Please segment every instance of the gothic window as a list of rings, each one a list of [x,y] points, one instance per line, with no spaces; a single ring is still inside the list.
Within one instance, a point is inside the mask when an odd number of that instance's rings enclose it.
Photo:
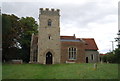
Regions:
[[[76,53],[77,49],[72,47],[68,49],[69,59],[72,59],[70,60],[74,59],[73,60],[76,59],[76,55],[77,51]]]
[[[51,26],[52,24],[52,20],[50,18],[48,21],[48,26]]]

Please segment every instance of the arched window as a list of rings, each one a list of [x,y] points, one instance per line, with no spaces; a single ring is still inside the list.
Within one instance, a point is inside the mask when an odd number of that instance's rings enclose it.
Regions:
[[[72,47],[68,49],[69,59],[72,59],[70,60],[74,59],[73,60],[76,59],[76,55],[77,51],[76,53],[77,49]]]
[[[52,20],[50,18],[48,21],[48,26],[51,26],[52,24]]]

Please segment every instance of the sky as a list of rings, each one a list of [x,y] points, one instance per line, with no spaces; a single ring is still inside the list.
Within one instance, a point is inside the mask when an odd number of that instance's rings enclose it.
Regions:
[[[111,41],[115,41],[114,37],[115,38],[117,37],[118,29],[118,1],[120,0],[33,0],[1,0],[0,3],[0,7],[2,7],[2,13],[10,14],[14,14],[19,17],[24,17],[28,16],[31,17],[31,16],[35,18],[35,20],[39,22],[38,18],[39,16],[39,8],[49,8],[60,9],[60,35],[64,35],[71,36],[74,34],[75,34],[77,38],[94,38],[97,45],[99,49],[98,51],[101,53],[103,53],[110,52],[112,49],[112,45]],[[116,48],[117,42],[114,42],[114,48]]]

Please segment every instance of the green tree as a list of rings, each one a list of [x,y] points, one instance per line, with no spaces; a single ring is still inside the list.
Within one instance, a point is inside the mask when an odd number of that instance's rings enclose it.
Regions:
[[[107,62],[107,55],[103,55],[105,56],[101,56],[101,58],[103,62]]]
[[[17,47],[18,37],[19,31],[18,31],[20,28],[19,18],[16,16],[12,14],[13,15],[2,14],[2,49],[3,47],[2,55],[2,59],[6,60],[10,60],[8,59],[10,54],[8,50],[9,50],[14,47],[18,48]],[[11,55],[12,57],[12,54]]]
[[[115,54],[110,53],[108,54],[107,55],[107,61],[110,63],[115,63],[116,59]]]
[[[22,55],[23,59],[24,62],[29,62],[30,54],[30,46],[32,33],[36,33],[35,34],[39,31],[37,31],[38,26],[37,23],[33,17],[25,17],[27,18],[22,17],[20,20],[20,22],[22,25],[21,37],[20,41],[19,39],[22,49],[21,49],[23,56]]]
[[[120,48],[119,48],[115,50],[115,55],[116,61],[115,59],[116,63],[120,63]]]
[[[101,57],[104,62],[115,63],[120,63],[120,58],[119,60],[120,56],[120,49],[118,48],[114,50],[114,55],[113,52],[109,52],[105,55]]]
[[[28,62],[29,62],[30,50],[30,45],[31,37],[32,33],[36,33],[35,34],[39,31],[37,31],[38,26],[37,23],[33,17],[29,17],[23,18],[25,17],[19,18],[16,16],[12,14],[13,15],[3,14],[2,15],[2,46],[3,50],[2,55],[2,59],[8,61],[12,59],[23,59],[23,61]]]

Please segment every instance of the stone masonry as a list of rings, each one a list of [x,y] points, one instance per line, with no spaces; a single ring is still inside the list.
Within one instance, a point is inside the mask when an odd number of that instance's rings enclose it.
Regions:
[[[39,26],[38,41],[38,63],[42,64],[46,64],[46,55],[49,51],[50,52],[53,54],[53,61],[52,59],[53,64],[60,63],[60,55],[61,57],[60,50],[60,46],[61,48],[60,41],[60,29],[59,25],[60,19],[59,19],[60,17],[58,8],[57,10],[51,9],[50,11],[47,7],[45,10],[42,8],[40,10],[39,21],[40,19],[39,23],[40,21]],[[51,20],[51,26],[48,26],[48,20]]]

